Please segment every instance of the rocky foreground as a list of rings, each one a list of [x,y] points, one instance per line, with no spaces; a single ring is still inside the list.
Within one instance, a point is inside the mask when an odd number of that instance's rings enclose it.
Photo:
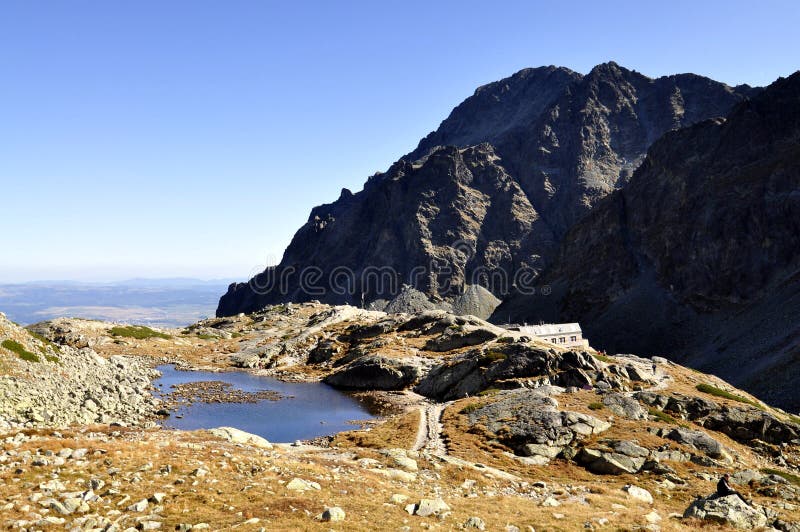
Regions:
[[[714,377],[684,368],[664,359],[563,350],[471,317],[436,311],[413,314],[392,314],[311,303],[275,306],[256,314],[204,321],[182,330],[155,331],[80,320],[57,320],[32,327],[39,338],[4,319],[0,324],[0,361],[3,365],[0,449],[0,525],[11,529],[126,530],[147,529],[336,530],[407,530],[430,529],[527,530],[624,529],[677,530],[685,527],[800,530],[799,418],[764,404]],[[339,434],[314,444],[275,444],[232,428],[190,432],[163,430],[152,421],[163,406],[149,394],[150,366],[170,360],[188,367],[223,370],[237,367],[284,378],[317,380],[365,394],[401,409],[373,428]],[[723,471],[751,503],[732,497],[710,497]]]

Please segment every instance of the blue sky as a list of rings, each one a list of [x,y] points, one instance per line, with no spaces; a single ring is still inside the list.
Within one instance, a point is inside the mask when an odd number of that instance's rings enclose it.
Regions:
[[[243,279],[279,257],[314,205],[335,200],[343,186],[358,191],[368,175],[385,168],[409,150],[479,85],[505,77],[524,67],[555,64],[586,73],[593,65],[610,60],[652,76],[692,71],[732,84],[762,85],[800,68],[800,46],[795,35],[800,22],[799,2],[604,2],[392,2],[146,1],[6,1],[0,3],[0,282],[40,279],[108,280],[135,277],[195,276]]]

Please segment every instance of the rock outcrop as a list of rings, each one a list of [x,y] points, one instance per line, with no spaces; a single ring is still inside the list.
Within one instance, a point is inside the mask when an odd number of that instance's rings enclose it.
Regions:
[[[684,74],[652,79],[613,63],[599,65],[586,75],[553,66],[522,70],[511,77],[479,88],[412,152],[386,170],[369,178],[362,191],[354,194],[345,188],[337,201],[313,209],[306,224],[298,230],[279,264],[245,283],[231,285],[216,309],[219,316],[255,311],[269,304],[317,299],[331,303],[373,303],[378,307],[406,312],[435,308],[487,316],[512,286],[529,285],[547,263],[567,229],[587,213],[597,200],[627,183],[649,146],[665,132],[723,114],[756,90],[746,86],[733,88],[700,76]],[[412,289],[398,298],[404,284]]]
[[[145,423],[158,408],[158,401],[150,394],[150,382],[158,373],[142,360],[118,355],[106,360],[89,348],[78,349],[65,345],[54,344],[34,337],[26,330],[9,321],[0,312],[0,360],[3,370],[0,380],[0,429],[32,427],[64,427],[72,424],[111,423],[130,425]]]
[[[713,496],[698,499],[689,506],[684,513],[685,518],[697,518],[728,525],[739,529],[752,530],[767,526],[770,521],[764,508],[747,504],[735,495],[722,497]]]

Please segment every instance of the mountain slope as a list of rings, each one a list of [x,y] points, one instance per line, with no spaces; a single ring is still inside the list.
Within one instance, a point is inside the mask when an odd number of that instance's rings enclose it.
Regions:
[[[592,213],[570,230],[556,260],[540,280],[553,286],[553,296],[535,298],[514,296],[497,310],[497,318],[581,320],[593,345],[616,352],[667,353],[701,368],[710,368],[729,381],[780,405],[793,408],[800,406],[800,394],[785,384],[800,374],[797,356],[800,352],[800,87],[800,72],[787,78],[776,81],[761,94],[736,106],[726,119],[709,120],[683,130],[669,133],[651,147],[648,156],[626,187],[599,202]]]
[[[611,63],[598,65],[586,77],[565,68],[549,67],[522,70],[509,78],[481,87],[451,113],[438,130],[427,136],[414,151],[383,173],[371,177],[359,194],[344,190],[336,202],[313,209],[307,223],[296,233],[280,264],[246,283],[232,285],[220,301],[217,312],[220,316],[253,311],[273,303],[318,299],[333,303],[385,302],[394,298],[404,283],[435,299],[450,302],[474,284],[482,285],[498,297],[504,297],[520,272],[533,279],[546,265],[567,229],[585,215],[596,201],[625,183],[642,159],[649,145],[666,131],[727,112],[735,104],[757,90],[745,86],[734,88],[690,73],[653,79]]]

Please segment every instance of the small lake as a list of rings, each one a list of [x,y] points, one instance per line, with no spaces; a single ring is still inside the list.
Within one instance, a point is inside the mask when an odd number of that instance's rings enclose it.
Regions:
[[[260,400],[254,403],[208,403],[198,402],[180,408],[162,422],[164,427],[186,430],[208,429],[223,426],[231,426],[263,437],[272,442],[288,442],[328,435],[359,428],[347,421],[374,419],[367,406],[354,398],[323,383],[292,383],[239,371],[231,372],[178,371],[173,366],[159,366],[162,377],[154,381],[158,395],[171,393],[173,385],[210,381],[219,381],[230,384],[233,388],[251,393],[266,390],[277,392],[281,397],[277,400]]]

